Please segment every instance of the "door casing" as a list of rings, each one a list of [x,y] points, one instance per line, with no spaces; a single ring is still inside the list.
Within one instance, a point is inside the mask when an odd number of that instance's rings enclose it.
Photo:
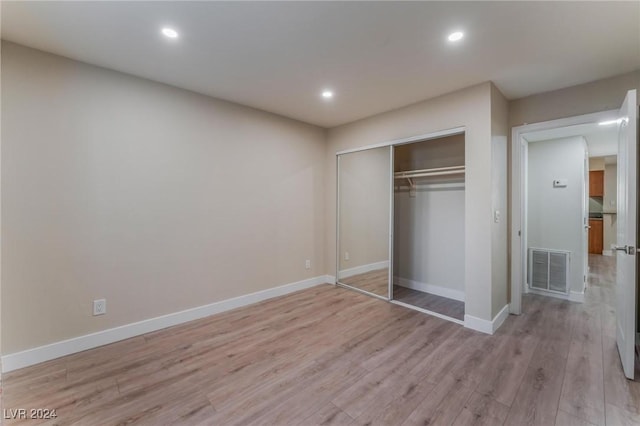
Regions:
[[[510,288],[511,292],[510,313],[518,315],[522,313],[522,294],[526,285],[527,261],[527,234],[526,230],[527,220],[526,216],[527,206],[527,187],[526,183],[527,169],[527,141],[523,138],[524,134],[536,131],[557,129],[577,125],[594,123],[617,118],[619,110],[606,111],[518,126],[512,128],[511,149],[512,147],[511,160],[512,159],[510,216],[511,220],[510,232],[511,252],[511,261]]]

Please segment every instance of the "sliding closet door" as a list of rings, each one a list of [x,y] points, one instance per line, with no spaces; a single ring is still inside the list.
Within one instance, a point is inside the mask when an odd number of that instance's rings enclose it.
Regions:
[[[391,147],[387,146],[342,154],[338,155],[338,189],[337,264],[337,280],[339,284],[387,299],[389,298],[391,197],[393,193],[391,168],[392,160]]]

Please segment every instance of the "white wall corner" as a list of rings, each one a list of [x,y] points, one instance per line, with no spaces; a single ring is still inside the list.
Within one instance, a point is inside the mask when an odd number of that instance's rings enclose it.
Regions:
[[[26,367],[68,355],[144,334],[209,316],[262,301],[319,285],[334,282],[333,277],[326,275],[320,276],[252,293],[170,314],[165,315],[89,334],[2,356],[1,361],[1,367],[3,373]]]
[[[568,300],[572,302],[583,303],[585,302],[585,291],[580,292],[572,291],[569,294]]]
[[[491,321],[479,318],[469,315],[465,314],[464,319],[465,319],[464,324],[465,327],[487,334],[493,335],[504,322],[509,314],[509,304],[506,304]]]

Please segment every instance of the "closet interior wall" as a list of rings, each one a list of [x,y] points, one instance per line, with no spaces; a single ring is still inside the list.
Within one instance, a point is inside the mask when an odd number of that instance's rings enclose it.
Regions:
[[[464,133],[446,137],[396,146],[394,153],[394,200],[393,299],[422,309],[459,320],[464,320],[465,279],[465,137]],[[414,178],[403,178],[403,172],[424,171]]]

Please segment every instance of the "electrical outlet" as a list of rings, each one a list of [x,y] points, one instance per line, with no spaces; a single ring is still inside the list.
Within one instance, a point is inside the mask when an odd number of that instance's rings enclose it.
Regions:
[[[344,260],[346,261],[350,260],[350,257],[349,252],[345,252],[344,256]]]
[[[310,269],[311,267],[311,262],[310,260],[306,260],[305,263],[305,269]]]
[[[106,313],[106,299],[98,299],[93,301],[93,314],[94,316],[107,314]]]

